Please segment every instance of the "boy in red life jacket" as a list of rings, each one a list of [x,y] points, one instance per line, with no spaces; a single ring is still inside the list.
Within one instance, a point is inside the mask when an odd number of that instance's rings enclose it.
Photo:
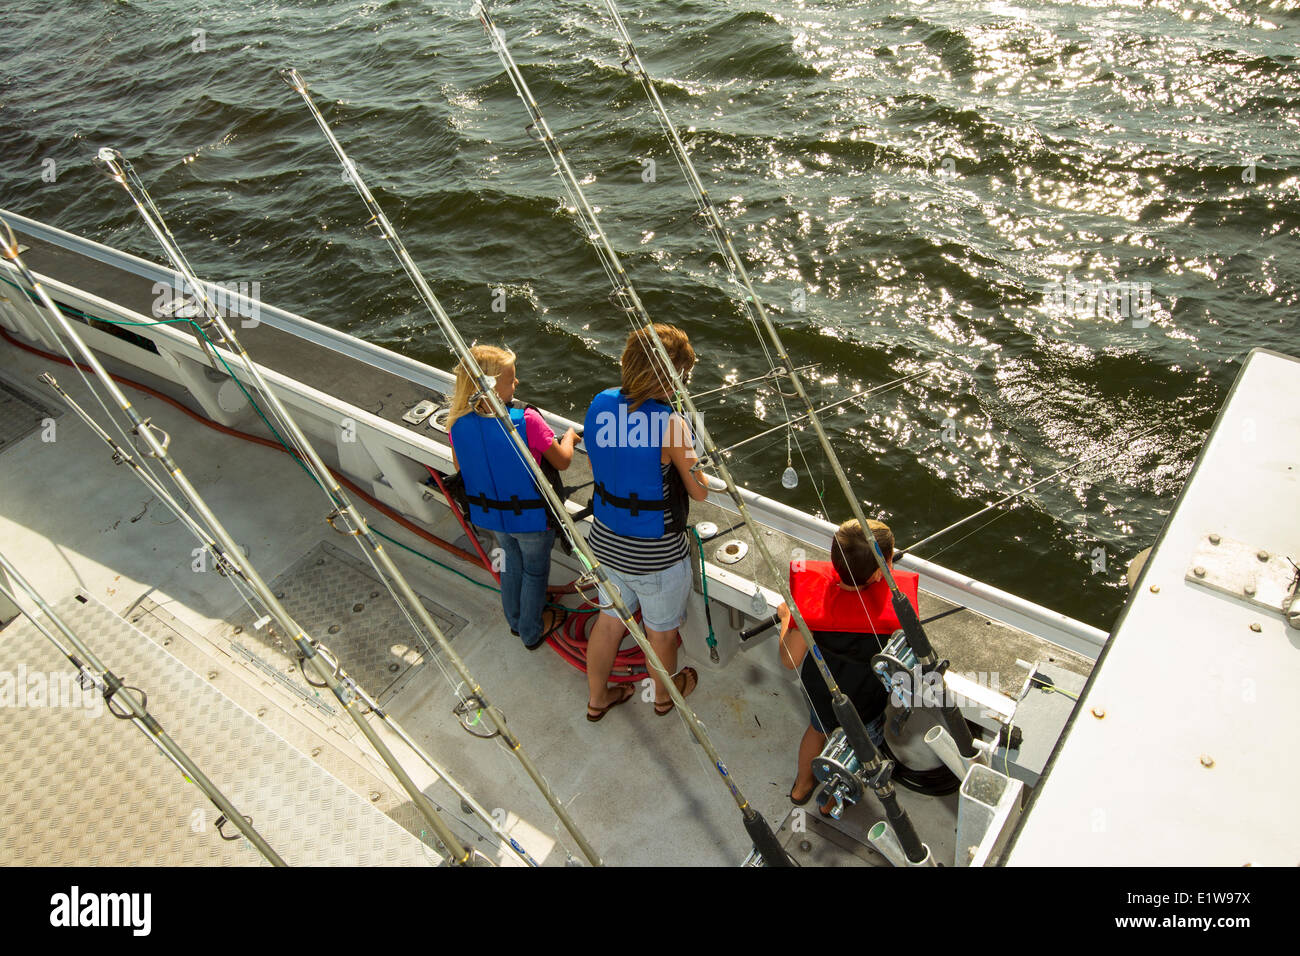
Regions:
[[[900,626],[891,604],[891,593],[859,522],[853,518],[840,526],[831,542],[829,562],[795,561],[790,567],[790,591],[810,630],[832,675],[857,710],[877,746],[882,742],[883,717],[889,693],[871,668],[871,660]],[[778,612],[781,618],[780,656],[782,665],[788,669],[800,668],[800,679],[811,702],[810,723],[799,745],[797,776],[789,795],[794,805],[806,805],[817,785],[811,762],[821,752],[829,732],[839,725],[831,705],[831,696],[798,628],[793,626],[789,608],[783,603]],[[893,534],[883,522],[867,520],[881,553],[892,571]],[[916,609],[918,598],[918,575],[893,570],[896,583]]]

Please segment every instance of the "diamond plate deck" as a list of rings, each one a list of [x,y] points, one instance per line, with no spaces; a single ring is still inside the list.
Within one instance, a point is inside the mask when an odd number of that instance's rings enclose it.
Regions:
[[[387,703],[396,692],[428,665],[425,649],[398,607],[364,559],[342,551],[329,542],[321,542],[270,584],[290,614],[314,638],[320,641],[336,655],[345,670],[381,704]],[[307,685],[295,663],[297,656],[286,639],[254,628],[255,616],[245,608],[212,634],[211,639],[239,645],[299,684],[309,696],[317,693]],[[465,619],[423,596],[421,601],[450,641],[465,625]]]
[[[5,865],[260,865],[266,862],[245,840],[223,841],[214,829],[217,811],[131,723],[88,708],[49,705],[0,708],[0,748],[4,782],[0,786],[0,847]],[[123,680],[150,693],[148,706],[167,731],[287,862],[298,865],[421,865],[438,860],[433,852],[255,719],[201,677],[97,601],[71,599],[55,610]],[[0,671],[15,675],[70,673],[68,663],[25,618],[0,632]]]
[[[57,413],[23,391],[0,379],[0,453],[38,428],[44,419],[56,417]]]

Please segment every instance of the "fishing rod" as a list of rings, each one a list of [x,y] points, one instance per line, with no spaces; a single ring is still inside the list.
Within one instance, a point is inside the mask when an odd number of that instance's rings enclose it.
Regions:
[[[192,505],[228,557],[241,553],[238,545],[168,452],[171,437],[139,413],[20,257],[15,236],[8,222],[0,220],[5,255],[68,339],[72,342],[122,413],[129,419],[133,431],[147,446],[146,454],[161,463],[183,495]],[[375,730],[358,712],[354,705],[358,699],[351,687],[343,683],[319,656],[306,632],[293,619],[255,568],[250,563],[245,565],[243,577],[298,649],[299,653],[312,667],[397,779],[446,848],[451,862],[456,865],[468,864],[472,858],[471,850],[459,842],[439,816],[427,797],[418,789]]]
[[[581,852],[594,867],[603,865],[601,859],[536,766],[522,749],[522,744],[507,725],[504,715],[489,699],[464,662],[447,641],[417,598],[414,603],[437,637],[444,654],[471,691],[461,699],[463,703],[477,702],[510,751],[514,755],[562,824],[576,842]],[[383,213],[311,98],[305,83],[295,69],[280,70],[279,76],[302,97],[342,163],[345,170],[372,215],[367,225],[378,225],[382,235],[394,249],[400,249],[399,260],[423,297],[432,293],[387,218]],[[480,379],[486,381],[480,370]]]
[[[704,398],[712,396],[718,393],[731,391],[751,384],[763,382],[770,379],[779,379],[784,372],[779,369],[769,369],[769,371],[761,375],[735,383],[730,383],[705,391],[695,393],[694,398],[697,404]],[[804,372],[819,367],[819,363],[811,363],[800,368]]]
[[[516,839],[506,832],[489,811],[474,799],[472,795],[384,710],[374,697],[353,681],[352,686],[367,708],[372,712],[409,747],[426,766],[443,780],[469,810],[487,825],[498,840],[530,867],[536,867],[540,865]],[[315,646],[329,666],[341,671],[341,665],[331,651],[317,641]]]
[[[161,483],[101,427],[59,384],[50,373],[45,372],[38,378],[57,393],[63,403],[79,417],[113,452],[114,462],[127,464],[143,482],[193,534],[213,557],[218,573],[228,577],[234,575],[244,579],[243,569],[222,552],[219,545],[198,522],[194,520]],[[498,839],[529,866],[538,866],[537,862],[465,789],[452,775],[429,755],[384,711],[367,691],[353,680],[350,685],[368,709],[380,719],[441,779],[447,784],[466,806],[488,826]],[[328,648],[318,642],[313,642],[327,664],[346,684],[350,679]],[[249,596],[232,580],[241,597],[252,607]]]
[[[868,397],[875,393],[889,390],[930,374],[939,366],[931,365],[918,372],[889,381],[827,404],[815,410],[819,412],[825,412],[854,401]],[[737,449],[773,433],[793,426],[809,419],[809,413],[805,413],[786,422],[745,438],[727,447],[716,449],[716,454],[729,455]]]
[[[221,575],[237,574],[242,577],[243,573],[239,566],[222,551],[219,544],[186,510],[157,479],[153,474],[138,461],[96,422],[92,416],[75,401],[49,372],[44,372],[38,377],[40,381],[56,393],[64,404],[72,411],[112,450],[114,463],[127,464],[145,486],[194,534],[212,556],[217,570]]]
[[[19,605],[15,597],[3,586],[0,590],[76,669],[79,675],[100,692],[110,713],[118,719],[129,719],[213,804],[272,865],[282,867],[288,865],[267,843],[262,836],[170,736],[147,708],[147,696],[137,688],[127,686],[61,618],[1,551],[0,567],[65,637],[70,647],[61,642],[40,620]],[[114,701],[121,701],[122,711],[114,707]]]
[[[623,68],[638,78],[657,115],[697,202],[700,213],[746,294],[744,303],[757,317],[788,375],[800,400],[808,410],[808,418],[854,517],[859,521],[878,567],[891,592],[893,608],[906,634],[909,645],[925,673],[943,668],[915,611],[896,583],[893,573],[869,527],[860,499],[855,493],[776,327],[767,312],[734,245],[717,209],[708,194],[654,84],[644,66],[613,0],[604,0],[626,52]],[[974,759],[979,755],[971,732],[955,703],[946,700],[937,710],[964,758]]]
[[[662,377],[685,408],[697,435],[706,450],[717,448],[684,383],[589,202],[506,45],[504,34],[494,23],[484,3],[477,0],[471,9],[479,18],[531,120],[528,129],[543,142],[581,220],[587,238],[591,242],[615,286],[610,299],[627,314],[634,327],[644,330],[662,367]],[[714,455],[718,476],[747,527],[751,529],[754,544],[805,638],[810,654],[832,697],[832,706],[864,768],[863,774],[873,788],[911,861],[920,863],[928,854],[905,810],[899,804],[890,777],[892,764],[884,760],[872,742],[857,710],[839,686],[790,592],[788,581],[775,561],[722,456]]]
[[[912,552],[917,548],[932,541],[998,507],[1061,475],[1073,470],[1102,455],[1113,454],[1116,446],[1129,445],[1162,426],[1157,424],[1106,449],[1093,453],[1030,484],[1005,496],[997,501],[903,549],[899,549],[899,556]]]
[[[600,586],[645,656],[648,669],[661,681],[692,734],[705,750],[741,811],[746,831],[769,865],[790,865],[789,857],[780,846],[769,824],[740,791],[694,711],[690,709],[615,586],[581,534],[560,497],[556,494],[510,420],[509,413],[495,389],[495,378],[486,375],[424,278],[407,249],[314,102],[305,82],[295,69],[281,70],[281,78],[303,98],[371,216],[367,224],[377,226],[458,358],[479,389],[471,404],[486,401],[521,462],[526,466],[587,571],[580,579],[580,587]],[[490,720],[498,727],[504,727],[494,709],[484,703]]]

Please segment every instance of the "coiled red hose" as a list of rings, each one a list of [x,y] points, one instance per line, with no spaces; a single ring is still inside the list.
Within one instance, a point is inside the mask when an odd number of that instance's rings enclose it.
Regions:
[[[556,629],[545,639],[563,660],[582,672],[586,673],[587,630],[589,621],[598,614],[572,612],[567,614],[561,626]],[[644,679],[647,674],[644,654],[638,646],[618,651],[609,680],[616,683],[633,683]],[[595,608],[590,602],[584,602],[580,610]],[[640,621],[640,610],[634,615]]]

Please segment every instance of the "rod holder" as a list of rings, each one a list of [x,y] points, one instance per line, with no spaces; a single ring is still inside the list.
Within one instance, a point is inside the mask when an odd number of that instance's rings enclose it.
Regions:
[[[923,740],[929,746],[958,779],[964,779],[969,768],[976,760],[962,756],[953,738],[943,726],[937,725],[927,732]]]
[[[895,867],[903,867],[908,865],[906,856],[893,830],[886,821],[882,820],[873,825],[868,833],[868,842]]]

